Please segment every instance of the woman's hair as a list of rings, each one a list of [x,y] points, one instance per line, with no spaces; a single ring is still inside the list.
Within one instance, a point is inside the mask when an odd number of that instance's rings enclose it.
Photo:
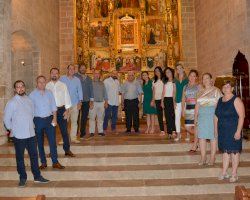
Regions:
[[[168,77],[166,75],[166,71],[169,70],[171,72],[173,81],[174,83],[174,69],[170,68],[171,67],[166,67],[164,71],[164,74],[163,79],[164,83],[167,83],[168,81]]]
[[[146,71],[142,71],[144,72],[141,72],[141,78],[143,82],[143,84],[144,86],[146,82],[142,77],[142,76],[144,73],[148,75],[150,74]]]
[[[199,76],[198,71],[194,69],[191,69],[189,72],[188,76],[190,76],[191,73],[195,73],[197,77]]]
[[[205,75],[206,75],[210,77],[211,80],[212,78],[212,74],[207,72],[208,73],[204,73],[202,76],[202,80]]]
[[[157,82],[158,78],[158,76],[157,76],[155,71],[158,69],[160,73],[160,81],[163,77],[163,71],[161,67],[160,66],[156,66],[158,67],[155,67],[154,72],[154,82]]]
[[[222,86],[223,88],[223,86],[228,84],[232,87],[236,86],[235,85],[235,83],[233,81],[229,80],[224,80]]]
[[[177,72],[177,67],[180,66],[183,70],[183,78],[184,80],[187,76],[183,66],[181,63],[177,63],[175,66],[176,77],[175,77],[179,82],[180,78],[179,80],[179,74]]]

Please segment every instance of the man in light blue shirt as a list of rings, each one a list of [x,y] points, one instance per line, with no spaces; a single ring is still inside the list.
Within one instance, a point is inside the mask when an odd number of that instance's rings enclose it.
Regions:
[[[50,150],[50,155],[52,160],[53,166],[53,168],[61,169],[65,168],[58,161],[57,149],[56,142],[56,134],[55,127],[57,123],[57,112],[56,114],[57,109],[55,100],[53,95],[51,91],[45,89],[46,83],[46,78],[43,76],[38,76],[37,79],[37,88],[31,92],[29,96],[32,101],[34,105],[34,116],[35,130],[37,138],[39,153],[41,161],[41,164],[40,169],[44,169],[47,168],[47,163],[44,148],[44,131],[46,134],[48,139]]]
[[[27,176],[25,168],[24,157],[24,152],[26,148],[30,157],[31,167],[34,178],[34,182],[46,183],[50,181],[42,177],[39,169],[38,160],[37,146],[35,134],[33,121],[34,113],[34,106],[31,100],[26,96],[25,91],[25,82],[19,80],[14,83],[14,87],[16,95],[11,99],[8,102],[5,108],[4,115],[4,123],[7,129],[12,132],[16,155],[17,170],[19,175],[20,180],[19,183],[19,187],[25,187],[27,180]]]
[[[133,71],[129,71],[128,74],[128,79],[122,86],[122,90],[121,88],[122,94],[122,108],[124,109],[126,118],[126,128],[127,128],[126,132],[129,133],[131,132],[132,123],[133,121],[133,126],[136,133],[139,133],[139,106],[138,106],[141,101],[143,90],[142,92],[142,88],[140,84],[136,79],[135,81],[135,75]]]
[[[74,76],[75,72],[75,66],[73,65],[69,65],[67,68],[67,75],[61,77],[60,80],[61,81],[66,84],[66,85],[68,89],[71,100],[72,107],[70,109],[71,129],[70,134],[71,138],[71,142],[76,143],[80,143],[80,142],[77,138],[77,123],[79,112],[79,111],[81,108],[83,98],[82,87],[80,79]]]

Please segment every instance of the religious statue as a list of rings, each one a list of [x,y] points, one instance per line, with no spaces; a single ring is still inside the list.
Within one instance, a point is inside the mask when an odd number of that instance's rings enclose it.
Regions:
[[[108,15],[108,9],[109,3],[108,5],[108,0],[101,0],[101,13],[102,17],[107,17]]]
[[[77,58],[78,62],[81,62],[83,59],[83,51],[81,47],[82,46],[78,46],[77,51]]]
[[[156,44],[155,35],[152,29],[150,31],[149,41],[148,39],[148,44]]]
[[[175,57],[179,57],[179,43],[176,41],[174,44],[174,53]]]
[[[166,60],[166,56],[165,52],[161,49],[159,53],[158,54],[159,61],[158,66],[164,67]]]

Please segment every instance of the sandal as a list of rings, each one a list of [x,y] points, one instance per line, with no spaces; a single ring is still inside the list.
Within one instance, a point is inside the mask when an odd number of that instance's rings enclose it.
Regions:
[[[232,175],[230,179],[229,180],[230,183],[234,183],[238,181],[238,176],[237,175],[235,176]]]

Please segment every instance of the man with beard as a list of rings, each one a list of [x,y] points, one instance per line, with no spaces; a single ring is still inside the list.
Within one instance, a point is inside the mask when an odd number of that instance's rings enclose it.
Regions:
[[[52,92],[54,96],[57,108],[57,121],[59,126],[63,141],[63,148],[65,152],[65,156],[73,157],[75,156],[70,150],[70,145],[68,132],[67,127],[67,121],[69,117],[69,109],[71,106],[71,102],[69,93],[67,87],[63,82],[59,81],[59,74],[60,72],[58,68],[51,68],[50,73],[51,81],[47,83],[46,88]]]
[[[19,80],[14,83],[15,96],[9,100],[6,106],[4,114],[4,121],[6,128],[12,132],[14,137],[13,139],[15,148],[16,157],[17,169],[19,176],[20,181],[19,182],[19,187],[25,187],[27,180],[27,176],[25,168],[24,157],[24,152],[26,148],[30,158],[31,168],[34,178],[34,182],[41,183],[48,183],[49,181],[41,176],[38,163],[38,159],[37,146],[35,134],[33,121],[34,113],[34,106],[31,100],[26,96],[25,91],[25,82]]]
[[[36,82],[37,80],[37,88],[31,92],[29,96],[32,101],[34,105],[34,119],[36,138],[37,136],[38,147],[41,163],[40,170],[47,168],[47,163],[44,148],[44,133],[46,134],[48,141],[50,149],[50,154],[54,168],[61,169],[66,168],[58,162],[58,158],[56,142],[56,131],[55,127],[57,123],[57,112],[56,114],[57,109],[54,96],[51,91],[45,89],[46,83],[46,78],[42,75],[37,77]]]
[[[104,131],[106,132],[107,130],[109,120],[111,119],[111,129],[113,133],[116,132],[116,127],[118,111],[119,102],[120,84],[117,78],[118,76],[118,75],[117,71],[113,71],[112,73],[111,71],[111,76],[108,78],[104,80],[104,83],[106,90],[108,98],[108,106],[105,110],[105,114],[103,126]]]
[[[81,115],[81,122],[78,124],[82,124],[80,126],[80,138],[83,139],[83,138],[86,134],[86,126],[88,118],[90,108],[93,108],[93,87],[92,80],[86,73],[86,66],[84,65],[80,65],[78,69],[78,73],[75,74],[76,77],[80,79],[82,87],[83,101],[82,100]]]

